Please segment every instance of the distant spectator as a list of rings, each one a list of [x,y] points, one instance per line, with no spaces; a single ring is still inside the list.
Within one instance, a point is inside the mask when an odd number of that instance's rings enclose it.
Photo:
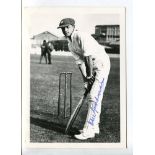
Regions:
[[[48,60],[48,64],[52,64],[51,61],[51,53],[54,49],[54,47],[52,43],[50,42],[48,42],[47,45],[47,52]]]
[[[41,50],[40,63],[40,65],[43,57],[44,57],[47,65],[47,54],[46,56],[47,50],[47,45],[46,40],[44,40],[42,45],[41,46]]]

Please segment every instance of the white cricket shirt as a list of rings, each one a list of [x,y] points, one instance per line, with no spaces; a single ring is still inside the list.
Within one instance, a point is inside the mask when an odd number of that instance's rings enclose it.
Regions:
[[[77,65],[78,64],[82,64],[84,61],[84,57],[87,56],[92,56],[93,62],[93,67],[97,68],[101,66],[102,63],[103,65],[108,63],[109,65],[109,57],[105,51],[105,50],[104,46],[100,45],[92,36],[85,33],[79,33],[78,31],[74,31],[71,36],[71,42],[67,37],[69,50],[70,51],[75,59]]]

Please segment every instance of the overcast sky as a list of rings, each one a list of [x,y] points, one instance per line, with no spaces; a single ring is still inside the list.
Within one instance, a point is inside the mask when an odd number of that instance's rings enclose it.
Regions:
[[[119,21],[119,14],[115,13],[101,13],[95,12],[91,13],[90,10],[88,13],[86,10],[82,12],[81,10],[75,11],[71,10],[63,11],[63,9],[52,9],[50,8],[46,9],[39,8],[35,9],[27,9],[25,15],[27,16],[28,22],[28,27],[27,25],[29,36],[31,37],[34,35],[41,33],[45,31],[48,31],[60,37],[61,36],[63,36],[61,30],[62,29],[57,29],[58,26],[61,19],[66,18],[74,18],[76,23],[75,24],[77,29],[88,32],[88,33],[93,34],[95,31],[95,27],[96,25],[113,24],[120,24]]]

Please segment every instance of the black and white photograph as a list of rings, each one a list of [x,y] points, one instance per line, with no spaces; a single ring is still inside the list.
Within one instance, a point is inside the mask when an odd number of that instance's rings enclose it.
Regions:
[[[89,7],[23,7],[22,24],[22,113],[22,135],[23,145],[27,147],[45,148],[127,148],[127,91],[126,66],[126,58],[125,19],[125,8]]]

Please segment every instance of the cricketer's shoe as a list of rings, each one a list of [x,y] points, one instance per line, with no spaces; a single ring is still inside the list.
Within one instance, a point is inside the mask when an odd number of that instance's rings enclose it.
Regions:
[[[81,140],[85,140],[90,138],[94,138],[95,136],[94,130],[90,129],[92,130],[86,129],[88,130],[82,130],[83,132],[77,135],[74,135],[75,138]]]
[[[100,132],[99,126],[95,126],[95,127],[91,129],[93,130],[95,134],[99,134]],[[82,129],[84,130],[79,130],[80,134],[81,133],[85,132],[83,131],[87,129]]]

